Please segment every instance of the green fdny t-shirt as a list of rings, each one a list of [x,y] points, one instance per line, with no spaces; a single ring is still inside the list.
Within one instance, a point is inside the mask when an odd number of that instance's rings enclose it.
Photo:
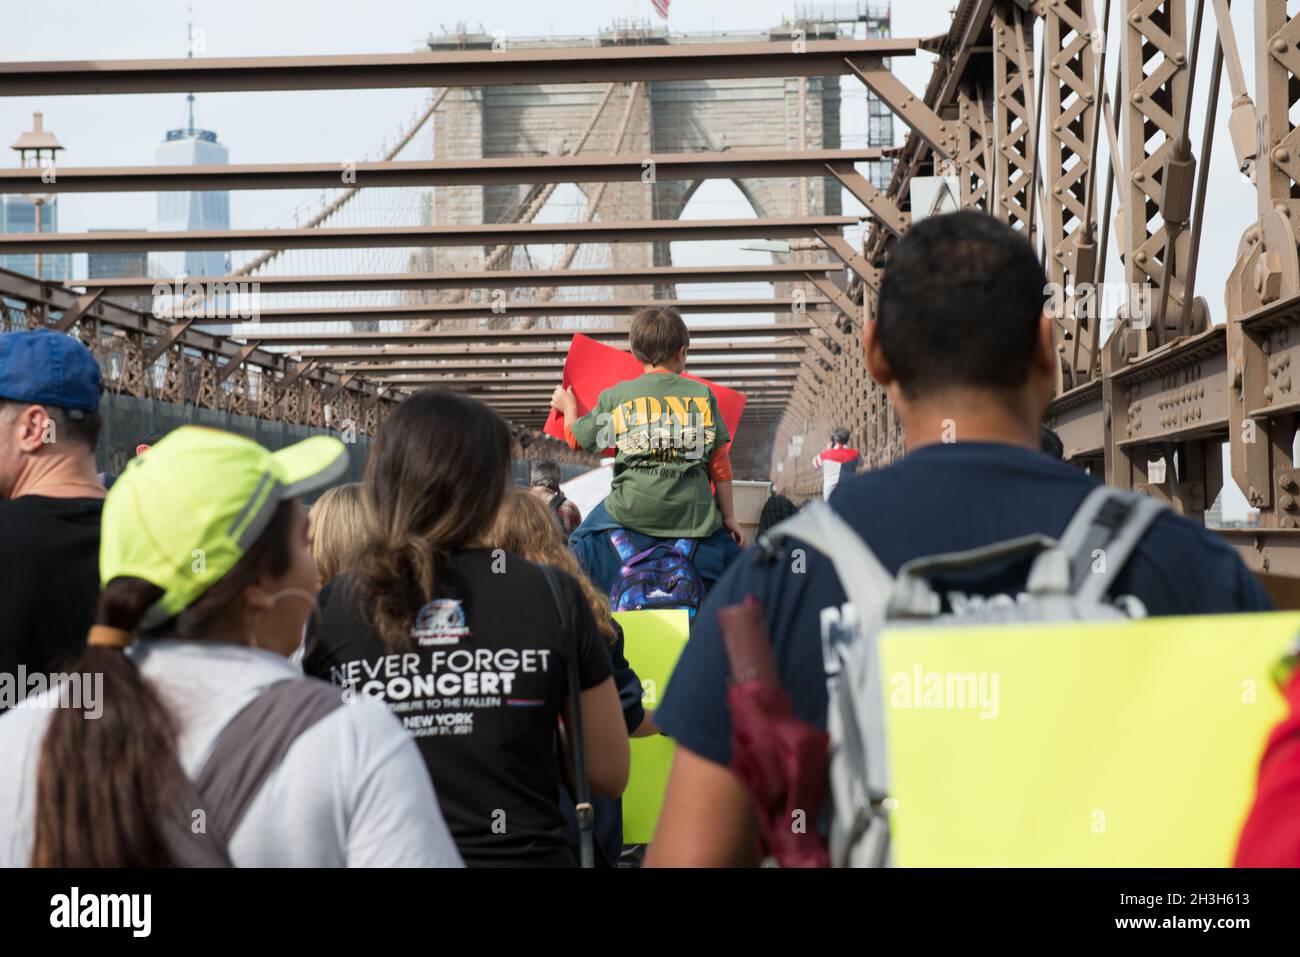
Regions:
[[[602,392],[595,407],[571,427],[574,437],[583,448],[595,452],[614,447],[616,451],[612,489],[604,504],[611,518],[623,526],[653,537],[708,537],[722,525],[711,489],[709,473],[713,453],[731,440],[711,390],[699,382],[669,372],[651,372],[616,385]]]

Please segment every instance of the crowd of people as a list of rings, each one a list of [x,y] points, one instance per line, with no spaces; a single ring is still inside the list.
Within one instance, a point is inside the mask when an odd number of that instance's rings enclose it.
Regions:
[[[349,450],[335,438],[317,435],[274,452],[234,433],[188,425],[147,441],[107,490],[95,464],[101,382],[94,356],[75,338],[45,329],[0,337],[0,675],[52,675],[83,682],[80,708],[58,706],[67,689],[53,686],[0,713],[0,857],[0,866],[574,866],[591,819],[597,863],[610,867],[643,862],[623,841],[620,800],[629,779],[631,737],[667,734],[677,749],[647,866],[758,865],[759,822],[732,760],[736,737],[727,694],[733,676],[718,612],[752,597],[760,601],[778,677],[801,721],[827,728],[826,613],[848,601],[828,558],[811,549],[797,574],[787,553],[797,542],[748,548],[732,501],[729,433],[710,388],[686,376],[690,334],[675,310],[651,308],[633,318],[629,343],[645,374],[607,390],[585,415],[568,389],[553,395],[572,446],[615,453],[611,493],[584,517],[561,490],[558,465],[537,462],[527,488],[514,486],[509,427],[490,407],[456,392],[428,390],[406,397],[381,424],[360,484],[340,484]],[[893,574],[908,561],[1035,534],[1056,538],[1098,482],[1047,449],[1043,428],[1057,361],[1042,269],[1028,243],[1006,226],[983,214],[959,213],[920,221],[893,249],[863,344],[870,374],[886,388],[905,432],[907,455],[891,466],[864,472],[843,428],[817,457],[830,507]],[[1117,575],[1109,599],[1157,615],[1266,611],[1272,602],[1232,549],[1200,525],[1163,509]],[[1239,864],[1299,862],[1300,718],[1274,733]],[[669,606],[691,612],[690,638],[657,708],[647,709],[616,613]],[[1028,565],[1022,556],[940,575],[934,587],[951,612],[1023,589]],[[775,495],[762,510],[761,533],[798,513],[799,504]],[[1300,715],[1300,677],[1284,686]]]

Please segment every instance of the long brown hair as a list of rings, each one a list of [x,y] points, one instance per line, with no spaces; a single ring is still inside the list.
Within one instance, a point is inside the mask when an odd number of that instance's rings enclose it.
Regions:
[[[498,414],[478,400],[447,391],[424,390],[402,401],[385,420],[369,457],[364,485],[370,510],[373,534],[359,557],[357,584],[359,603],[374,633],[390,650],[407,646],[412,619],[434,596],[437,563],[489,533],[509,483],[512,443],[508,427]]]
[[[116,648],[88,645],[79,657],[60,670],[87,675],[102,674],[101,717],[92,720],[73,708],[55,708],[44,738],[37,771],[36,815],[32,865],[40,867],[169,867],[175,862],[165,839],[167,818],[187,811],[176,806],[185,775],[178,756],[179,729],[175,716],[128,656]],[[264,576],[284,575],[292,560],[290,537],[296,501],[280,504],[267,528],[231,570],[177,617],[140,633],[141,620],[163,593],[160,588],[139,578],[121,577],[108,582],[99,598],[95,623],[149,637],[205,638],[242,629],[240,595]]]
[[[507,497],[492,535],[492,545],[535,563],[552,566],[573,576],[579,585],[600,630],[608,642],[616,638],[615,626],[608,601],[581,568],[576,558],[567,546],[553,510],[535,494],[516,488]]]

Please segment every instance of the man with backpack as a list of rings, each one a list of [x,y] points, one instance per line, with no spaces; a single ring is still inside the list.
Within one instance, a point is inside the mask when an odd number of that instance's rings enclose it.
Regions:
[[[900,461],[840,485],[828,506],[815,503],[774,533],[771,548],[753,548],[732,567],[707,599],[655,718],[678,745],[656,839],[646,862],[652,866],[755,864],[756,820],[749,794],[732,770],[733,724],[727,698],[732,673],[717,614],[752,595],[760,601],[780,680],[798,718],[835,736],[844,717],[838,709],[828,724],[828,703],[842,663],[851,679],[856,658],[838,648],[855,621],[891,617],[888,602],[910,603],[910,614],[972,621],[1013,620],[1026,601],[1048,619],[1263,611],[1272,608],[1268,597],[1231,548],[1201,526],[1137,496],[1093,494],[1101,486],[1085,472],[1041,453],[1041,422],[1052,394],[1056,361],[1051,316],[1044,309],[1045,276],[1030,245],[1009,227],[981,213],[962,212],[919,221],[894,248],[884,273],[875,319],[864,329],[864,352],[871,375],[886,388],[904,427],[907,454]],[[867,720],[857,727],[867,742],[881,738],[881,728]],[[831,803],[832,860],[838,821],[846,810]],[[842,795],[832,754],[831,792]],[[968,562],[932,558],[973,551]],[[909,562],[914,563],[901,579],[903,595],[892,578]],[[816,826],[819,809],[809,808],[808,827]],[[859,806],[875,805],[877,794],[869,792]],[[1105,574],[1094,575],[1099,548]]]
[[[572,445],[596,452],[616,448],[611,491],[570,536],[570,547],[602,593],[609,594],[614,611],[683,607],[695,613],[704,590],[721,576],[723,569],[739,554],[745,540],[734,513],[729,432],[710,387],[684,376],[690,339],[688,327],[676,309],[652,307],[640,310],[630,322],[629,346],[645,373],[604,390],[589,413],[580,416],[572,389],[556,387],[551,406],[563,414]]]

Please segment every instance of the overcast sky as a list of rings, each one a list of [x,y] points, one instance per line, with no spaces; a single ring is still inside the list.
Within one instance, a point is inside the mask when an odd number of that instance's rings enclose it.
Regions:
[[[475,4],[401,0],[195,0],[193,17],[208,56],[409,52],[422,48],[425,38],[467,20],[470,30],[505,31],[507,37],[592,35],[621,16],[655,17],[648,0],[568,0],[544,4],[531,0],[480,0]],[[198,98],[199,125],[216,131],[229,150],[231,162],[347,161],[372,153],[427,99],[427,90],[204,94]],[[5,0],[5,28],[0,33],[0,60],[183,57],[186,50],[187,2],[180,0]],[[142,165],[154,163],[154,148],[168,128],[183,125],[184,96],[172,94],[99,97],[17,98],[0,99],[0,131],[6,145],[30,125],[32,111],[40,108],[67,150],[61,158],[65,165]],[[672,31],[753,30],[774,26],[794,10],[790,0],[675,0],[668,25]],[[151,196],[77,195],[60,202],[60,229],[79,230],[92,226],[150,227],[154,218]],[[236,192],[232,196],[232,226],[259,227],[272,224],[305,195]],[[899,7],[942,7],[942,3],[908,3]]]
[[[656,18],[648,0],[478,0],[473,4],[414,0],[194,0],[192,17],[206,56],[222,56],[407,52],[423,48],[424,39],[467,20],[471,30],[502,31],[509,37],[591,35],[620,17]],[[199,125],[217,132],[234,162],[345,161],[375,155],[381,142],[403,126],[428,95],[422,90],[203,94],[198,100]],[[0,60],[120,59],[182,56],[186,51],[187,0],[3,0]],[[0,137],[6,146],[31,125],[31,112],[40,110],[67,150],[60,159],[69,166],[153,164],[155,147],[167,129],[183,125],[185,105],[182,94],[0,99]],[[1218,322],[1223,318],[1222,292],[1241,234],[1256,218],[1254,190],[1237,174],[1226,127],[1230,97],[1225,80],[1222,88],[1198,284]],[[791,0],[673,0],[668,26],[673,32],[746,31],[773,27],[795,11]],[[78,194],[60,200],[60,231],[154,226],[152,195]],[[232,227],[251,228],[280,224],[304,198],[304,192],[233,192]],[[894,36],[927,36],[946,32],[954,0],[894,0]],[[691,218],[752,215],[735,189],[726,184],[699,190]],[[1211,4],[1207,4],[1200,79],[1192,140],[1199,152],[1214,24]],[[896,75],[920,95],[935,58],[922,54],[893,60]],[[1251,3],[1237,3],[1233,13],[1249,83],[1254,86]],[[708,253],[713,261],[749,261],[755,254],[721,251]],[[845,131],[865,128],[865,119],[846,107]],[[1113,256],[1107,272],[1112,280],[1123,275]],[[1111,71],[1118,60],[1111,44]],[[1115,2],[1115,24],[1123,5]]]

